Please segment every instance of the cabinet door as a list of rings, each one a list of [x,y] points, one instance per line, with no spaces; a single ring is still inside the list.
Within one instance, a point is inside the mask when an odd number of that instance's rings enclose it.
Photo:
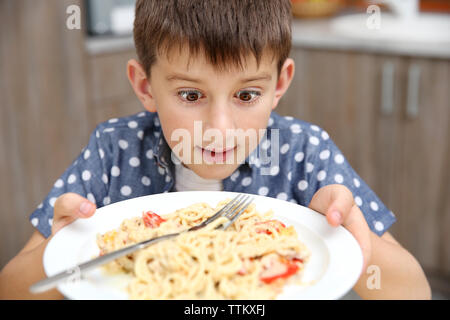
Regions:
[[[450,61],[413,58],[415,59],[405,59],[405,67],[402,81],[405,87],[400,117],[401,125],[401,131],[396,141],[394,182],[396,197],[393,203],[395,212],[401,212],[403,220],[398,223],[401,243],[412,252],[426,270],[444,272],[448,274],[450,270],[445,263],[449,259],[450,253],[448,242],[448,234],[450,227],[448,223],[449,208],[444,206],[450,193],[448,181],[449,177],[449,140],[450,108],[449,81]]]

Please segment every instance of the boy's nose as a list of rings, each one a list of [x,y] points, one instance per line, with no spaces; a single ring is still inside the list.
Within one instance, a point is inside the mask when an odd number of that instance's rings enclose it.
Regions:
[[[219,105],[212,106],[209,110],[208,118],[206,126],[207,128],[220,130],[225,136],[226,130],[235,130],[234,116],[233,118],[232,106],[225,103],[222,103]]]
[[[236,128],[235,124],[235,120],[233,114],[232,106],[224,102],[220,103],[216,103],[215,105],[210,106],[207,119],[207,123],[205,125],[205,129],[211,129],[220,133],[224,141],[216,141],[217,145],[222,143],[224,146],[228,139],[228,137]]]

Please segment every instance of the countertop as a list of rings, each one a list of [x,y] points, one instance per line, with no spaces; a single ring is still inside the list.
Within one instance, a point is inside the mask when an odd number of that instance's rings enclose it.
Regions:
[[[294,18],[292,26],[292,38],[293,48],[298,47],[328,50],[340,50],[366,52],[381,54],[401,55],[408,56],[433,58],[450,59],[450,42],[444,45],[437,45],[428,43],[414,42],[407,39],[401,42],[395,41],[382,41],[374,39],[365,38],[359,39],[346,36],[334,31],[331,27],[331,23],[332,19],[298,19]],[[134,49],[134,43],[131,35],[118,37],[111,36],[93,37],[88,37],[85,43],[87,52],[92,55],[105,54],[126,50]]]
[[[294,19],[292,27],[292,39],[293,47],[300,47],[331,50],[345,50],[383,54],[404,55],[409,56],[450,59],[450,40],[446,45],[417,42],[406,39],[402,42],[398,42],[364,38],[362,39],[354,38],[342,35],[332,29],[330,19],[308,20]],[[450,38],[450,29],[449,31],[449,40]]]

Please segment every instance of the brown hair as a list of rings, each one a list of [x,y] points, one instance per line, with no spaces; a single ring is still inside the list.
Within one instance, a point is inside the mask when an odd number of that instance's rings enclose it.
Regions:
[[[166,54],[176,46],[180,51],[186,44],[190,54],[196,56],[201,51],[211,64],[222,70],[230,70],[231,66],[242,68],[244,58],[252,53],[256,59],[258,66],[264,53],[268,50],[272,55],[272,59],[278,59],[278,75],[284,62],[288,58],[291,47],[291,7],[290,0],[138,0],[136,6],[134,28],[134,39],[138,57],[148,77],[151,67],[156,61],[157,54]]]

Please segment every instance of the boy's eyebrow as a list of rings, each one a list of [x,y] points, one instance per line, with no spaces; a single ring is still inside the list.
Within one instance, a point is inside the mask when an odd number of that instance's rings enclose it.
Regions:
[[[167,81],[187,81],[197,83],[201,83],[204,81],[192,78],[191,78],[185,75],[179,74],[173,74],[166,77]],[[246,78],[241,79],[240,82],[243,83],[247,82],[263,80],[269,81],[273,80],[271,74],[267,73],[262,73],[262,74]]]
[[[261,74],[256,76],[245,78],[241,80],[242,83],[247,82],[263,80],[269,81],[273,79],[272,78],[271,74],[267,73],[263,73]]]
[[[173,74],[166,77],[167,81],[177,81],[177,80],[193,82],[197,83],[201,83],[203,81],[192,78],[191,78],[187,76],[179,74]]]

